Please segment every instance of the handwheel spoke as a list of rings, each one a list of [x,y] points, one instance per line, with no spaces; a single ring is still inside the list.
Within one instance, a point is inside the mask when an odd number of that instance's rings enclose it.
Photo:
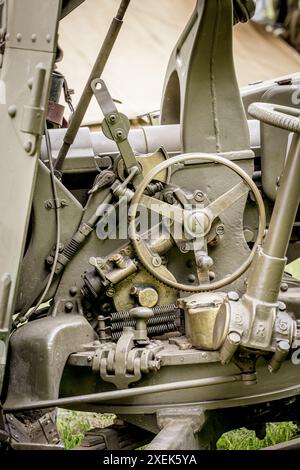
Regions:
[[[205,237],[201,237],[194,240],[193,245],[195,259],[197,275],[198,277],[199,285],[210,283],[209,270],[212,265],[212,259],[208,256],[207,245],[207,240]]]
[[[221,213],[227,209],[249,192],[249,188],[247,184],[243,181],[242,181],[210,204],[203,210],[207,213],[211,220],[213,220],[218,217]]]
[[[182,224],[183,223],[185,211],[179,207],[174,205],[171,205],[167,203],[151,197],[150,196],[142,195],[141,200],[140,198],[139,204],[153,212],[157,213],[169,219]]]

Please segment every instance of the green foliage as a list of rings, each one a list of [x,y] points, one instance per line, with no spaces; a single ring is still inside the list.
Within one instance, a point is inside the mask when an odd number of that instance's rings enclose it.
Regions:
[[[271,423],[267,424],[267,433],[265,438],[261,440],[257,438],[254,431],[250,431],[244,428],[226,433],[218,440],[218,450],[256,450],[290,440],[298,436],[299,431],[298,426],[290,422],[286,422],[284,423]]]
[[[64,443],[66,450],[70,450],[79,445],[83,438],[85,432],[92,428],[105,428],[112,424],[114,419],[114,415],[103,415],[95,413],[84,413],[80,412],[59,410],[58,415],[57,425],[59,433]]]

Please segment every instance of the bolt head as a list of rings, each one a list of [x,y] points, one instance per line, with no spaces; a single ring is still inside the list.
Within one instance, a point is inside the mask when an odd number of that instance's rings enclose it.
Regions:
[[[200,191],[195,191],[194,196],[195,201],[198,202],[203,202],[205,198],[205,196],[203,192],[199,190]]]
[[[78,290],[76,286],[72,286],[69,291],[69,293],[72,297],[76,296],[76,295],[78,291]]]
[[[30,153],[32,149],[32,142],[30,141],[26,141],[24,144],[24,148],[27,153]]]
[[[196,280],[196,276],[194,274],[190,274],[189,276],[188,274],[188,282],[190,283],[194,283]]]
[[[65,307],[65,311],[66,313],[70,313],[73,309],[74,306],[72,302],[68,301],[70,302],[66,302]]]
[[[289,287],[287,283],[282,283],[280,287],[280,289],[283,293],[284,292],[288,291]]]
[[[235,302],[239,300],[239,294],[236,292],[232,291],[228,293],[228,299],[231,301],[235,301]]]

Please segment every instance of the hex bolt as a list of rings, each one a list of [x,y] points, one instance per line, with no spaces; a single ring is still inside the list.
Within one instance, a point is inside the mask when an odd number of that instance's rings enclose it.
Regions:
[[[70,313],[73,309],[74,306],[72,302],[68,301],[67,303],[66,301],[65,307],[65,311],[66,313]]]

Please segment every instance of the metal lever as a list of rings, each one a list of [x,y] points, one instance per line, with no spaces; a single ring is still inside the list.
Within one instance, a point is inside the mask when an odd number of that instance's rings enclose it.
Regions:
[[[115,141],[122,157],[126,168],[129,174],[131,169],[137,166],[138,170],[133,184],[136,186],[142,179],[142,169],[138,163],[132,148],[128,140],[128,136],[130,128],[130,123],[128,117],[118,111],[103,80],[101,79],[96,79],[92,81],[91,85],[93,92],[102,111],[105,119],[102,124],[102,129],[105,136],[109,139]]]

